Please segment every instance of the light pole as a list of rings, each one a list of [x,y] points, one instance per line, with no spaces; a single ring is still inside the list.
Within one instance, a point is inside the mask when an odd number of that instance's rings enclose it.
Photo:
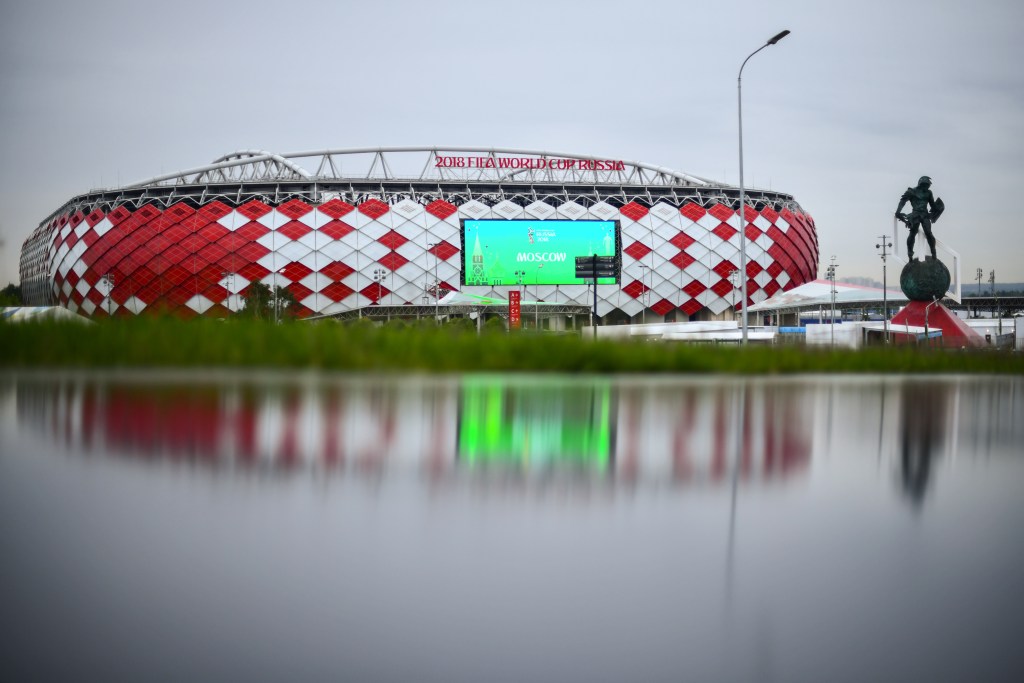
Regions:
[[[233,312],[231,308],[231,298],[233,293],[232,291],[234,284],[234,272],[223,272],[222,276],[225,282],[225,286],[227,290],[227,307],[230,312]]]
[[[644,264],[639,264],[639,266],[642,270],[642,283],[641,302],[643,306],[642,315],[642,324],[646,324],[647,296],[647,287],[646,283],[647,279],[647,273],[650,267]]]
[[[831,284],[831,301],[830,324],[831,345],[834,346],[834,326],[836,289],[835,287],[836,269],[835,258],[834,254],[831,258],[832,263],[827,267],[827,278]]]
[[[112,318],[112,292],[115,282],[115,278],[113,274],[108,272],[102,276],[102,277],[106,290],[108,316]]]
[[[438,256],[436,252],[433,252],[435,259],[434,275],[435,277],[434,289],[435,305],[435,324],[439,324],[439,305],[440,291],[438,275]],[[431,250],[438,246],[438,243],[429,243],[427,248]]]
[[[729,279],[732,285],[732,305],[733,317],[735,320],[736,310],[736,304],[735,300],[736,294],[736,290],[739,284],[739,269],[732,269],[729,274]]]
[[[742,287],[742,344],[746,346],[748,339],[748,304],[747,280],[746,237],[745,233],[746,223],[744,204],[743,154],[742,133],[742,93],[741,82],[743,69],[750,58],[768,46],[774,45],[789,34],[790,30],[783,30],[771,38],[763,45],[749,55],[742,63],[737,80],[738,97],[739,163],[739,200],[740,246],[741,262],[740,266]]]
[[[992,295],[994,299],[993,316],[999,316],[998,329],[997,334],[1002,334],[1001,319],[1001,312],[999,311],[998,298],[996,298],[995,281],[995,272],[993,268],[990,273],[990,279]]]
[[[382,281],[387,271],[383,268],[373,269],[373,278],[376,284],[377,284],[378,294],[375,304],[379,306],[381,305],[382,289]]]
[[[883,305],[884,335],[885,343],[888,344],[890,340],[889,335],[887,304],[887,282],[886,275],[887,249],[892,248],[892,243],[888,241],[888,237],[884,235],[879,237],[880,243],[876,245],[876,249],[881,249],[881,257],[883,264]]]

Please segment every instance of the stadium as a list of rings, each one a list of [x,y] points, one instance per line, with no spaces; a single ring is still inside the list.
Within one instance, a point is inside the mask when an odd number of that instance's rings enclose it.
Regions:
[[[175,315],[225,317],[241,310],[253,282],[287,289],[295,300],[299,317],[411,316],[430,313],[458,314],[458,301],[504,302],[517,289],[524,300],[543,307],[550,327],[593,304],[594,290],[569,267],[577,256],[614,255],[618,277],[598,279],[595,308],[602,324],[731,318],[741,306],[739,187],[645,163],[543,151],[454,147],[325,150],[283,154],[252,150],[226,155],[205,166],[74,196],[44,219],[23,244],[20,263],[21,287],[27,305],[57,305],[93,318],[170,312]],[[765,189],[746,189],[747,303],[754,304],[816,278],[819,252],[814,222],[791,195]],[[558,255],[540,250],[558,246]]]

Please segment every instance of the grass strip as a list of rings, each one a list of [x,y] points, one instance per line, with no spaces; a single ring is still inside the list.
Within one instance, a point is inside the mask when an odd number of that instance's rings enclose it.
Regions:
[[[895,346],[854,350],[794,345],[759,346],[701,345],[639,341],[595,341],[577,336],[486,331],[478,337],[474,330],[458,326],[343,324],[332,322],[274,324],[257,320],[212,321],[148,318],[105,321],[92,325],[56,321],[0,324],[0,367],[13,368],[317,368],[336,371],[379,371],[439,373],[472,372],[657,373],[785,374],[796,373],[951,373],[1024,374],[1024,354],[995,350],[967,351]]]

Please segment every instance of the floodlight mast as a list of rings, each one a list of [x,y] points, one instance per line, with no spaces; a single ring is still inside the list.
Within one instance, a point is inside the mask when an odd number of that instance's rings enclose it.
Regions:
[[[739,196],[740,250],[741,292],[742,296],[741,309],[742,344],[746,345],[748,341],[748,298],[747,275],[746,242],[746,228],[743,168],[742,115],[742,72],[747,62],[756,54],[770,45],[774,45],[791,33],[789,29],[782,31],[775,35],[759,48],[746,57],[740,68],[737,80],[738,98],[739,160]]]

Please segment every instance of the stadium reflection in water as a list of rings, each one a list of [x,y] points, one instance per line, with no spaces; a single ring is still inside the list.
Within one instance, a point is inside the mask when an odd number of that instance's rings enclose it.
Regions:
[[[159,383],[81,379],[21,382],[18,387],[19,421],[69,448],[86,453],[191,463],[216,469],[249,468],[270,472],[317,471],[342,475],[419,469],[441,479],[465,473],[543,480],[551,476],[582,481],[723,483],[734,456],[741,479],[782,478],[806,470],[810,459],[815,395],[802,384],[691,381],[685,384],[645,381],[486,378],[406,382],[390,380],[289,383],[270,378],[267,382],[207,382],[198,378]]]
[[[0,533],[5,670],[13,679],[198,680],[674,681],[679,680],[1022,680],[1024,662],[1017,640],[1024,629],[1024,382],[1019,378],[635,378],[475,376],[447,378],[337,377],[213,374],[103,376],[69,373],[0,376]]]

